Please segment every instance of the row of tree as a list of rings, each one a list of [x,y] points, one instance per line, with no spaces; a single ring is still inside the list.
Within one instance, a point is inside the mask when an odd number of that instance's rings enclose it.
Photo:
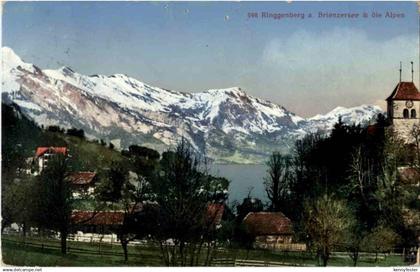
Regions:
[[[403,211],[411,206],[419,212],[418,193],[411,194],[413,187],[406,188],[398,181],[398,167],[404,165],[415,167],[418,163],[419,146],[407,145],[394,134],[383,116],[379,116],[375,125],[364,128],[357,125],[346,125],[340,120],[334,127],[330,135],[312,134],[296,142],[293,155],[273,153],[268,162],[268,174],[265,183],[270,210],[284,212],[295,224],[296,239],[305,242],[317,252],[323,264],[327,264],[331,251],[335,248],[347,249],[356,265],[360,250],[386,251],[397,245],[401,247],[416,246],[416,236],[419,230],[408,226],[403,216]],[[417,134],[413,130],[413,136]]]
[[[207,173],[206,165],[200,157],[192,151],[191,147],[183,140],[174,151],[163,152],[162,159],[156,151],[142,147],[132,146],[124,153],[129,159],[132,168],[119,164],[113,165],[105,174],[106,176],[96,192],[98,201],[112,202],[114,207],[123,207],[125,214],[125,220],[123,225],[117,232],[127,260],[127,245],[131,240],[148,238],[158,243],[161,250],[163,259],[167,266],[208,264],[215,246],[214,237],[216,230],[215,220],[218,214],[209,212],[209,207],[213,204],[222,204],[227,198],[228,180],[214,177]],[[206,246],[207,258],[203,260],[199,258],[202,254],[203,246]],[[130,179],[130,169],[136,174]]]

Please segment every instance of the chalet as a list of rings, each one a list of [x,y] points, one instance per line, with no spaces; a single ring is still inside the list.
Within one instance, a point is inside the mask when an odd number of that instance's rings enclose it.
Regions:
[[[123,224],[124,220],[124,211],[101,211],[97,212],[91,211],[73,211],[71,217],[72,223],[76,225],[78,230],[89,233],[105,233],[112,232],[114,228],[115,228]]]
[[[91,242],[99,242],[114,243],[119,241],[116,232],[119,227],[123,224],[124,220],[124,212],[120,211],[102,211],[98,212],[88,211],[73,211],[71,216],[71,220],[74,225],[73,229],[74,233],[69,236],[69,239],[76,241]]]
[[[257,247],[268,248],[277,248],[281,244],[290,244],[292,241],[293,229],[291,220],[284,215],[283,213],[279,212],[251,212],[246,215],[243,222],[249,234],[255,237],[255,244]]]
[[[61,155],[67,156],[68,154],[68,148],[66,147],[37,147],[34,160],[35,166],[38,167],[38,171],[36,171],[36,174],[41,173],[44,168],[48,165],[48,161],[54,156],[58,154],[63,154]]]
[[[88,241],[117,242],[119,241],[117,235],[116,235],[119,229],[123,224],[141,220],[141,212],[145,210],[145,206],[153,208],[148,212],[157,212],[159,208],[156,203],[138,203],[138,204],[130,206],[129,213],[139,215],[140,217],[135,216],[131,220],[125,217],[125,211],[100,211],[96,212],[92,211],[83,211],[77,210],[72,212],[71,220],[74,227],[72,228],[74,232],[69,239],[77,241]],[[222,218],[224,211],[224,204],[213,203],[208,205],[205,214],[206,225],[211,231],[220,228]],[[125,218],[129,220],[124,222]]]
[[[74,197],[78,197],[82,195],[92,195],[94,192],[95,185],[97,178],[97,176],[95,172],[75,172],[71,174],[67,177],[67,181],[70,182],[74,192],[73,195]]]

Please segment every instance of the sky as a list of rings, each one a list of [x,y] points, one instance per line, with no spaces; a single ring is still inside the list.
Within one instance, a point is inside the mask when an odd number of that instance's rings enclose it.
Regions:
[[[43,69],[54,69],[67,66],[82,74],[126,74],[151,85],[172,90],[193,92],[237,86],[249,94],[275,102],[304,117],[327,112],[338,106],[357,106],[363,104],[381,104],[399,81],[399,63],[403,62],[403,80],[411,81],[410,61],[414,61],[414,82],[419,85],[419,19],[418,5],[414,2],[190,2],[8,2],[3,6],[2,29],[2,45],[10,47],[26,62],[33,63]],[[303,13],[305,17],[275,19],[262,17],[263,12],[272,13]],[[359,13],[359,18],[320,18],[318,13]],[[402,15],[396,18],[385,17],[387,12]],[[361,16],[367,12],[367,19]]]

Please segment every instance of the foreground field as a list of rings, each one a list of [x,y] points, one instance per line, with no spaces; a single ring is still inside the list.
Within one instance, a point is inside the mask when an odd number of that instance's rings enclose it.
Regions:
[[[2,237],[2,254],[3,262],[10,265],[23,266],[164,266],[163,261],[161,260],[159,248],[153,245],[137,245],[129,247],[129,259],[127,263],[123,259],[123,253],[121,247],[117,244],[112,245],[108,244],[73,242],[68,242],[69,252],[67,255],[61,255],[59,247],[59,241],[36,238],[26,238],[4,235]],[[219,249],[216,255],[212,265],[217,266],[249,265],[268,266],[316,266],[317,262],[314,256],[308,253],[284,252],[276,252],[265,250],[250,250],[248,254],[246,250],[240,249]],[[382,254],[376,263],[373,256],[363,254],[357,266],[397,266],[406,265],[402,260],[401,256],[395,255],[383,256]],[[345,254],[334,254],[329,264],[332,266],[352,266],[351,259]]]

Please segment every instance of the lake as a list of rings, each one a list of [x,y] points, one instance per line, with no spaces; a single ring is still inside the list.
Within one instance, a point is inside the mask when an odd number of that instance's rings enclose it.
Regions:
[[[229,164],[213,164],[210,168],[210,173],[215,176],[219,176],[227,178],[230,182],[229,189],[229,202],[236,200],[240,202],[247,196],[250,188],[253,188],[251,196],[259,198],[264,201],[268,200],[267,199],[266,194],[263,182],[266,175],[267,167],[266,165],[251,165]]]

